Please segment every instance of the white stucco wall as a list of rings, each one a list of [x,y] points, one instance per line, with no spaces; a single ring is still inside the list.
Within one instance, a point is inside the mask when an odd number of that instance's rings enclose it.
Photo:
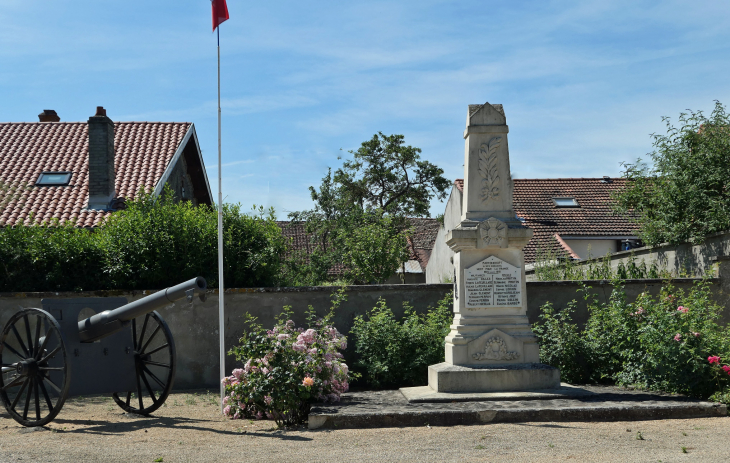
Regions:
[[[462,192],[455,187],[453,187],[446,205],[444,215],[444,227],[439,229],[429,261],[426,271],[426,283],[436,284],[453,281],[453,264],[450,260],[455,253],[446,245],[445,238],[448,231],[454,228],[459,224],[461,219],[462,199]]]
[[[564,239],[565,243],[577,254],[583,259],[589,258],[589,250],[591,257],[601,257],[609,253],[615,253],[617,250],[617,240],[587,239]]]

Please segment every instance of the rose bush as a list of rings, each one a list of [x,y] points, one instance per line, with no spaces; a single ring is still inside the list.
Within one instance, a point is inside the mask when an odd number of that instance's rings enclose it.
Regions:
[[[341,352],[347,345],[346,337],[339,333],[331,321],[335,310],[345,298],[344,291],[340,290],[335,295],[332,307],[323,318],[317,319],[314,309],[310,306],[306,313],[308,328],[296,328],[292,318],[293,312],[290,307],[285,307],[272,330],[267,330],[255,322],[255,318],[247,314],[248,330],[240,340],[241,344],[230,351],[244,366],[233,370],[231,375],[223,379],[226,394],[224,398],[224,414],[230,418],[267,419],[275,420],[278,426],[299,424],[306,420],[311,401],[336,402],[342,393],[348,391],[351,375]]]
[[[628,302],[622,285],[616,280],[612,294],[607,303],[599,303],[586,295],[590,316],[584,329],[579,329],[569,318],[574,304],[558,313],[549,304],[542,308],[541,322],[533,327],[541,346],[541,361],[560,368],[563,380],[570,382],[607,382],[706,398],[727,389],[730,384],[730,377],[713,360],[730,357],[730,331],[718,323],[722,308],[712,300],[708,281],[700,281],[688,291],[675,288],[666,282],[658,296],[641,293],[633,303]]]

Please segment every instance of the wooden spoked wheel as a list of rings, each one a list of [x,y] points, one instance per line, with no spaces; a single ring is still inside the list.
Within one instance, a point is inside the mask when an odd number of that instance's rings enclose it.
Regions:
[[[0,363],[2,370],[0,377],[0,396],[6,409],[13,419],[25,426],[42,426],[54,419],[62,407],[67,397],[70,384],[70,371],[63,338],[59,323],[48,313],[39,309],[24,309],[11,317],[4,327],[0,341]]]
[[[114,393],[113,397],[116,403],[123,409],[128,412],[145,415],[149,414],[158,409],[163,404],[172,388],[175,373],[176,357],[175,347],[172,335],[166,323],[158,312],[154,311],[146,315],[132,320],[132,332],[134,343],[136,390]]]

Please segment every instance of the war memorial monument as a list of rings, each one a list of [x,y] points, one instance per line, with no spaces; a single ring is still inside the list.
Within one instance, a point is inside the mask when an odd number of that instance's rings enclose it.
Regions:
[[[560,388],[560,374],[558,369],[539,363],[539,346],[528,322],[523,248],[532,236],[532,230],[524,226],[514,213],[512,206],[513,185],[510,172],[508,141],[508,128],[502,105],[469,105],[465,130],[464,197],[460,224],[446,234],[447,245],[454,251],[454,320],[445,343],[445,362],[428,367],[428,384],[433,393],[483,393],[531,391]],[[408,390],[417,388],[403,388],[404,395],[409,396]]]

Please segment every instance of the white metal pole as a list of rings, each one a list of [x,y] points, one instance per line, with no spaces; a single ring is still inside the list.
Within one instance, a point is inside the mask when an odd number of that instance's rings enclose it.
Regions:
[[[224,279],[223,250],[223,215],[222,192],[222,173],[221,150],[221,119],[220,86],[220,28],[217,28],[218,37],[218,131],[218,213],[217,217],[218,221],[218,249],[219,315],[219,338],[220,360],[220,384],[221,412],[223,409],[223,399],[225,395],[225,388],[222,381],[225,376],[225,356],[224,331],[225,322],[224,315]]]

